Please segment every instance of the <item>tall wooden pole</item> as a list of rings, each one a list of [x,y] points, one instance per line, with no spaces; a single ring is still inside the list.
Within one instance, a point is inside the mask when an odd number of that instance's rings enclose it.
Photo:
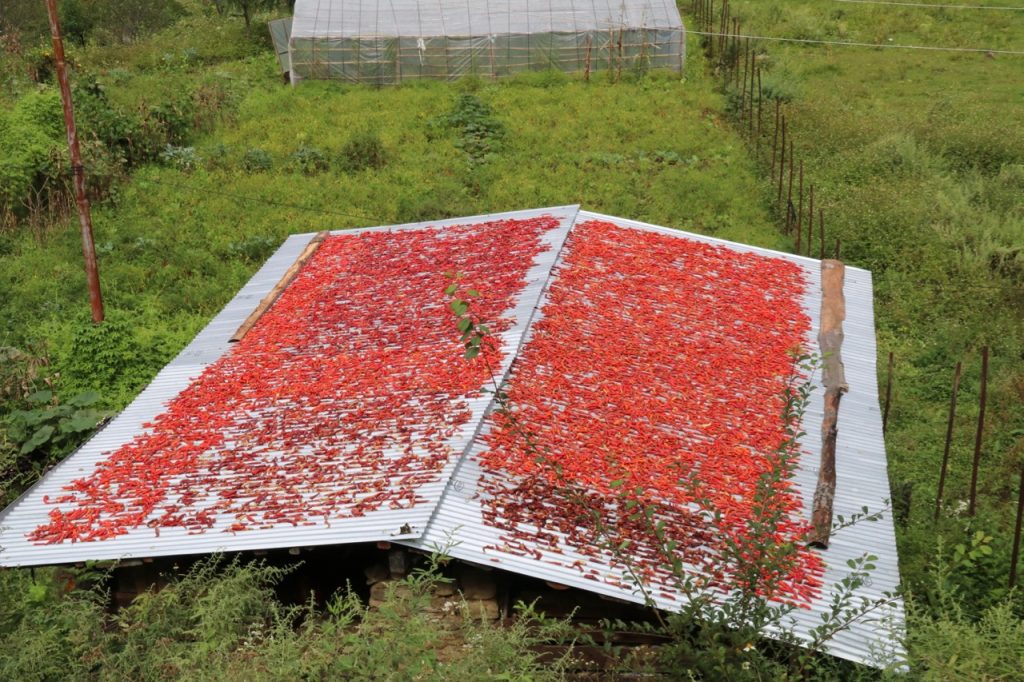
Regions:
[[[958,389],[962,367],[961,362],[957,362],[955,370],[950,402],[947,426],[945,444],[938,485],[933,521],[937,521],[939,516],[942,502],[954,427],[957,397]]]
[[[983,436],[987,394],[987,378],[988,370],[989,350],[986,345],[982,350],[982,361],[978,420],[976,434],[969,498],[968,514],[973,517],[975,515],[978,472],[980,461]]]
[[[61,93],[75,192],[81,232],[84,259],[93,322],[100,323],[105,319],[93,235],[89,204],[86,194],[85,178],[75,124],[73,107],[66,69],[66,64],[59,24],[56,0],[46,0],[53,45],[55,68]]]

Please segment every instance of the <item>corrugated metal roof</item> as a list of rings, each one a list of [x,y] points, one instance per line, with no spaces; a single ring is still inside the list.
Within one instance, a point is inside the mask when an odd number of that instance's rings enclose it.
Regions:
[[[78,561],[331,544],[389,539],[423,549],[445,547],[452,556],[638,603],[644,601],[630,590],[603,581],[621,582],[621,571],[610,567],[611,562],[563,546],[557,556],[541,554],[541,560],[494,550],[496,530],[484,520],[478,493],[483,472],[477,458],[486,448],[480,433],[490,401],[486,396],[470,401],[473,417],[458,438],[468,449],[462,459],[453,459],[435,482],[419,491],[431,500],[407,534],[397,532],[410,519],[409,510],[384,510],[324,526],[255,530],[234,534],[217,532],[189,535],[182,529],[163,529],[158,537],[147,527],[105,541],[43,545],[28,542],[25,535],[45,520],[51,506],[42,502],[44,495],[56,496],[70,482],[90,472],[110,451],[131,440],[209,365],[227,353],[229,338],[314,236],[310,234],[291,237],[213,321],[169,364],[125,411],[0,515],[0,566],[38,565]],[[835,513],[849,517],[865,507],[879,511],[890,497],[877,395],[871,274],[848,266],[845,287],[847,310],[843,355],[850,391],[843,399],[839,420]],[[650,231],[788,261],[802,268],[806,281],[819,283],[819,261],[588,212],[573,206],[345,232],[352,233],[448,226],[509,218],[524,219],[553,214],[562,224],[544,237],[551,248],[536,259],[513,309],[514,325],[502,336],[507,362],[498,372],[504,376],[519,346],[527,339],[561,246],[573,221],[602,220],[627,229]],[[855,597],[875,598],[898,587],[897,555],[891,515],[885,514],[880,521],[847,527],[834,534],[830,548],[819,553],[825,564],[824,588],[811,607],[793,612],[798,636],[821,624],[821,615],[828,610],[829,591],[849,573],[846,562],[868,552],[879,556],[869,584],[857,590]],[[878,664],[902,659],[903,606],[899,601],[872,615],[875,620],[858,622],[837,634],[828,645],[830,653],[855,661]],[[818,471],[823,392],[815,391],[805,416],[806,434],[794,482],[809,517]],[[819,286],[808,286],[802,304],[811,324],[806,344],[815,348],[821,300]],[[577,560],[598,574],[599,580],[587,579],[568,565]],[[673,602],[654,595],[661,606],[672,608]],[[887,619],[892,624],[881,628],[878,619]],[[229,518],[212,530],[222,530]]]
[[[150,430],[145,425],[154,421],[176,397],[231,348],[230,337],[287,270],[315,235],[292,235],[218,316],[184,349],[122,413],[0,515],[0,566],[40,565],[81,561],[179,555],[198,553],[332,544],[417,537],[423,530],[459,457],[453,457],[433,481],[417,488],[416,493],[428,502],[404,509],[381,508],[359,517],[350,517],[294,527],[290,525],[232,533],[226,531],[236,518],[219,514],[214,525],[205,532],[192,534],[184,527],[161,527],[158,531],[145,525],[129,530],[126,534],[98,541],[37,544],[25,537],[47,520],[51,510],[63,506],[51,501],[61,496],[71,482],[89,475],[114,451]],[[571,206],[413,224],[333,232],[351,237],[370,232],[448,228],[457,225],[476,225],[508,219],[525,220],[547,215],[558,220],[559,228],[546,231],[541,240],[546,249],[536,257],[510,312],[514,322],[500,337],[505,351],[505,368],[512,361],[542,288],[579,207]],[[491,399],[488,394],[466,400],[471,416],[448,443],[455,453],[465,452]]]
[[[844,397],[840,412],[837,451],[837,487],[833,513],[849,518],[866,506],[873,512],[884,509],[890,496],[877,395],[871,275],[866,271],[848,266],[844,288],[847,301],[843,355],[850,392]],[[624,571],[612,567],[611,554],[600,561],[563,543],[558,554],[539,550],[541,559],[501,551],[495,547],[496,529],[485,521],[481,504],[482,480],[489,474],[480,467],[479,457],[486,447],[479,436],[467,456],[460,462],[423,537],[407,544],[424,549],[444,547],[453,557],[643,604],[644,598],[633,588],[620,588],[605,581],[621,581]],[[829,549],[819,553],[825,564],[824,587],[809,609],[796,609],[793,613],[796,634],[803,637],[822,622],[821,616],[828,611],[831,591],[850,572],[846,562],[869,552],[879,557],[869,583],[856,591],[855,598],[879,599],[884,592],[895,590],[899,583],[895,537],[891,515],[885,514],[881,520],[857,524],[835,533]],[[902,601],[888,607],[838,633],[826,647],[833,655],[863,663],[887,665],[904,657],[900,639],[904,619]],[[809,518],[818,472],[821,442],[819,425],[823,417],[823,391],[814,391],[803,420],[807,431],[794,483],[804,500],[805,514]],[[646,230],[721,246],[736,251],[785,259],[803,268],[807,282],[820,283],[819,260],[734,243],[647,224],[581,211],[576,223],[591,220],[607,221],[624,228]],[[809,286],[802,305],[812,322],[806,345],[816,349],[821,300],[820,286]],[[653,593],[653,599],[666,609],[674,608],[673,601]],[[585,578],[584,571],[597,573],[598,580]],[[891,621],[891,628],[878,625],[882,620]],[[570,566],[581,561],[583,570]]]

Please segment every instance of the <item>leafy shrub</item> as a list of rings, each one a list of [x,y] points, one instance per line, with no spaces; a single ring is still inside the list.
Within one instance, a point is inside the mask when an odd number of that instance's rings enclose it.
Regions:
[[[460,133],[455,145],[464,152],[471,166],[479,165],[487,161],[492,154],[496,153],[505,137],[506,131],[504,124],[493,116],[493,109],[473,94],[467,93],[459,96],[453,107],[448,113],[430,121],[431,129],[453,130]]]
[[[84,4],[83,0],[61,0],[59,7],[62,33],[65,38],[79,45],[84,46],[95,25],[95,14]]]
[[[383,144],[377,132],[372,130],[364,130],[353,135],[343,146],[338,157],[338,167],[345,172],[357,172],[368,169],[379,169],[385,166],[386,156]]]
[[[110,102],[104,86],[97,79],[83,78],[74,90],[76,113],[83,135],[98,140],[112,152],[122,157],[127,166],[134,166],[155,156],[160,149],[155,136],[144,130],[142,121],[139,116],[127,112]]]
[[[192,94],[193,113],[192,130],[200,132],[211,132],[217,123],[231,120],[235,109],[240,99],[237,89],[230,88],[223,82],[219,80],[210,80],[202,83],[196,87]]]
[[[186,97],[173,101],[168,101],[149,107],[144,117],[144,123],[156,132],[168,144],[180,144],[185,141],[192,128],[194,106],[191,98]]]
[[[7,433],[0,438],[0,505],[5,505],[25,487],[33,483],[50,466],[59,461],[81,443],[95,427],[101,415],[93,406],[99,397],[94,393],[82,393],[63,403],[58,401],[50,389],[30,394],[21,404],[21,409],[12,410],[2,425]]]
[[[31,394],[27,399],[31,409],[13,410],[9,417],[7,434],[18,448],[19,455],[26,456],[35,455],[38,462],[49,463],[70,451],[81,440],[83,435],[95,427],[99,419],[99,414],[93,407],[99,397],[95,392],[82,393],[63,403],[57,402],[51,390],[44,390]]]
[[[160,160],[165,164],[183,172],[189,173],[199,168],[202,163],[202,159],[198,154],[195,148],[190,146],[176,146],[168,143],[160,155]]]
[[[0,401],[21,401],[37,391],[41,385],[52,385],[53,379],[46,370],[49,364],[48,360],[45,356],[32,354],[16,348],[0,346]]]
[[[270,171],[273,166],[272,158],[269,153],[260,148],[251,148],[246,150],[243,156],[242,163],[243,168],[247,173],[265,172]]]
[[[100,588],[65,591],[59,586],[80,577],[80,572],[64,573],[60,584],[53,570],[40,571],[39,579],[27,571],[11,570],[0,573],[0,596],[6,608],[0,611],[0,679],[107,679],[111,680],[242,679],[434,680],[458,679],[545,680],[560,678],[564,660],[544,662],[530,647],[572,636],[565,622],[549,620],[524,605],[515,624],[507,628],[456,618],[447,626],[436,621],[427,611],[433,586],[442,580],[435,561],[393,586],[379,606],[369,609],[348,589],[333,595],[322,609],[312,601],[300,607],[285,607],[276,597],[275,588],[292,570],[256,561],[230,560],[210,556],[170,580],[164,589],[148,591],[107,619],[103,612],[104,596]]]
[[[255,235],[240,241],[233,242],[227,246],[226,257],[233,260],[240,260],[250,263],[263,263],[279,245],[279,240],[265,235]]]
[[[949,580],[957,565],[937,565],[930,578],[933,582],[928,604],[916,598],[908,600],[908,632],[907,642],[911,665],[916,677],[923,680],[983,679],[1000,680],[1017,679],[1024,668],[1024,622],[1021,618],[1022,604],[1020,592],[1004,594],[1003,599],[991,600],[985,609],[976,609],[969,594],[962,592]],[[970,543],[954,548],[954,562],[967,560],[965,566],[969,571],[976,560],[988,556],[980,549],[988,546],[984,533],[972,536]]]
[[[12,123],[36,128],[49,139],[60,140],[65,134],[62,104],[59,92],[53,88],[46,87],[26,94],[18,100],[12,111]]]
[[[108,306],[106,320],[100,325],[93,324],[87,315],[75,316],[71,337],[60,351],[57,366],[60,371],[60,386],[65,393],[97,391],[104,395],[106,405],[116,406],[135,394],[159,369],[169,359],[170,353],[162,339],[143,339],[135,334],[136,323],[133,316]]]
[[[5,605],[0,611],[0,679],[11,680],[95,679],[96,663],[108,646],[109,636],[104,630],[104,595],[97,591],[77,590],[68,594],[63,593],[68,576],[59,582],[55,570],[47,569],[34,571],[6,569],[0,572],[0,603]]]
[[[304,146],[298,149],[289,156],[288,168],[293,172],[298,172],[308,176],[312,176],[328,170],[330,166],[327,156],[320,148]]]
[[[21,203],[33,190],[39,191],[60,181],[61,162],[57,142],[47,135],[41,128],[12,119],[0,132],[0,206],[7,206],[13,210],[19,207]]]
[[[67,185],[67,178],[63,173],[66,163],[66,143],[64,139],[63,116],[59,95],[50,88],[44,88],[21,97],[9,115],[0,114],[0,206],[19,213],[27,199],[48,201],[49,197],[64,190]]]
[[[226,170],[231,166],[230,159],[230,147],[222,143],[216,143],[204,149],[202,156],[206,162],[206,167],[211,170]]]

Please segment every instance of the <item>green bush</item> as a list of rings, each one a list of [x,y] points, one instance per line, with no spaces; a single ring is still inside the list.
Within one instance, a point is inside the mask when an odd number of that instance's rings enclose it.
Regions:
[[[104,613],[102,588],[63,591],[68,578],[96,580],[96,570],[58,574],[54,571],[8,570],[0,573],[0,596],[5,606],[0,615],[0,679],[176,680],[181,679],[273,680],[296,679],[377,680],[510,680],[534,681],[560,679],[564,661],[543,662],[529,647],[571,636],[563,622],[548,620],[524,606],[517,623],[509,628],[456,619],[446,628],[427,613],[431,588],[443,579],[433,563],[393,586],[379,606],[368,610],[348,589],[333,595],[322,609],[312,601],[298,608],[282,605],[274,590],[291,569],[235,559],[227,562],[216,557],[201,560],[172,579],[166,587],[139,595],[132,604],[109,617]]]
[[[506,129],[504,124],[493,116],[493,109],[473,93],[466,93],[459,96],[451,110],[447,113],[431,121],[431,129],[452,130],[460,134],[455,145],[464,152],[472,167],[486,162],[500,147],[506,136]]]
[[[160,155],[160,159],[164,164],[177,169],[182,172],[189,173],[199,168],[202,164],[202,159],[194,147],[186,146],[176,146],[168,143]]]
[[[1004,599],[985,609],[976,617],[968,615],[963,608],[964,603],[955,592],[943,591],[939,605],[924,606],[912,598],[909,602],[908,645],[913,679],[935,682],[950,680],[1019,680],[1024,667],[1024,623],[1019,592],[1016,599]]]
[[[150,380],[169,358],[171,354],[160,337],[147,339],[140,335],[138,322],[132,314],[107,306],[105,322],[96,326],[88,315],[80,314],[73,317],[74,323],[69,326],[70,338],[59,347],[56,367],[61,375],[59,383],[63,393],[98,392],[104,396],[104,405],[118,405],[127,402],[126,398],[133,396]]]
[[[11,210],[18,210],[23,202],[33,194],[45,199],[51,193],[59,191],[66,185],[65,167],[66,149],[62,109],[59,95],[51,88],[41,88],[20,98],[9,114],[0,113],[0,208],[6,206]]]
[[[326,153],[322,150],[316,147],[303,146],[298,149],[289,155],[288,168],[289,170],[309,176],[313,176],[326,171],[331,167]]]
[[[273,162],[269,153],[261,148],[250,148],[243,154],[242,166],[245,171],[249,173],[266,172],[271,170],[273,166]]]
[[[83,393],[61,403],[50,389],[39,390],[23,397],[17,395],[35,383],[33,375],[13,376],[16,383],[16,395],[4,405],[9,409],[4,419],[0,421],[0,506],[8,504],[20,490],[32,483],[51,466],[59,461],[85,440],[95,427],[102,414],[93,407],[99,397],[94,393]],[[7,351],[9,357],[11,349],[0,349]]]
[[[378,133],[372,130],[364,130],[353,135],[342,147],[338,156],[338,168],[345,172],[357,172],[369,169],[380,169],[386,164],[386,155],[383,144]]]

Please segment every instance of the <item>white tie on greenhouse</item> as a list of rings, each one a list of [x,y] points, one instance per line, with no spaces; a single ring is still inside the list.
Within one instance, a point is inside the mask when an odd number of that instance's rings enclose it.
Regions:
[[[685,31],[677,6],[670,0],[490,0],[486,2],[445,0],[296,0],[290,42],[291,80],[328,79],[384,84],[419,78],[452,79],[467,75],[500,76],[523,71],[554,69],[563,71],[638,70],[653,68],[682,69],[685,52]]]

